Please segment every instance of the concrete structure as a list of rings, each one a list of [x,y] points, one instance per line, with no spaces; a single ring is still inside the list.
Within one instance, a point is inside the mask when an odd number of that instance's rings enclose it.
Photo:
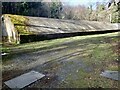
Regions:
[[[104,22],[93,21],[81,20],[70,20],[54,19],[49,18],[33,17],[26,17],[30,20],[26,23],[28,23],[28,26],[27,27],[29,31],[39,34],[49,34],[64,33],[69,33],[78,32],[82,32],[97,31],[111,30],[115,30],[119,28],[115,25],[110,23]]]
[[[10,43],[14,43],[12,42],[17,43],[18,41],[18,33],[15,29],[14,24],[12,23],[10,18],[6,15],[2,16],[2,41]]]
[[[40,79],[44,77],[45,75],[41,73],[35,71],[31,71],[29,72],[17,77],[5,82],[5,83],[9,88],[13,89],[17,90],[16,89],[18,90],[19,89],[21,89],[29,85],[30,84],[31,84]]]
[[[120,27],[117,26],[117,24],[113,24],[105,22],[92,21],[82,20],[71,20],[55,19],[50,18],[34,17],[26,16],[27,20],[28,18],[27,25],[26,23],[27,30],[36,35],[47,35],[45,36],[46,39],[46,36],[50,37],[52,37],[48,35],[53,34],[54,34],[55,37],[54,38],[58,36],[63,36],[61,35],[65,36],[63,34],[69,33],[68,37],[73,35],[72,33],[85,32],[97,31],[114,30],[118,30],[118,27],[120,30]],[[31,37],[26,38],[26,34],[25,36],[24,34],[25,38],[24,38],[21,34],[19,38],[18,33],[15,29],[14,25],[11,21],[9,17],[6,15],[4,15],[4,18],[2,20],[2,33],[3,41],[9,42],[10,43],[15,42],[13,43],[21,42],[23,39],[23,41],[28,39],[31,38],[31,39],[35,37],[29,35],[27,35]],[[42,38],[45,38],[42,36],[36,38],[37,40]],[[21,24],[17,24],[19,25],[14,24],[17,26],[21,27],[23,25]],[[20,37],[21,41],[19,39]]]
[[[107,70],[103,72],[100,74],[100,75],[107,78],[115,80],[120,80],[119,75],[120,77],[120,73],[117,71],[111,71]]]

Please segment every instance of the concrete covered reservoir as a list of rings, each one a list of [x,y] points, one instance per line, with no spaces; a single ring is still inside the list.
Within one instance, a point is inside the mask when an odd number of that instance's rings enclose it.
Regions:
[[[44,18],[36,17],[26,17],[29,19],[28,24],[28,30],[29,30],[36,33],[43,34],[48,34],[61,33],[65,33],[80,32],[94,31],[109,30],[117,30],[118,28],[118,24],[113,24],[105,22],[90,21],[80,20],[69,20],[53,19]]]
[[[28,35],[20,35],[20,40],[19,38],[16,31],[16,30],[12,29],[14,28],[9,28],[8,26],[10,25],[6,25],[8,23],[6,22],[3,23],[7,26],[6,27],[6,29],[2,30],[2,32],[9,31],[13,31],[17,34],[11,34],[8,32],[5,34],[9,36],[8,37],[9,42],[11,42],[11,38],[9,37],[15,37],[15,42],[17,42],[16,40],[20,41],[25,40],[27,40],[26,42],[31,41],[26,39],[33,39],[32,41],[40,41],[38,40],[42,38],[44,38],[41,40],[52,38],[66,37],[67,35],[67,37],[72,36],[77,36],[78,34],[73,35],[72,33],[84,32],[99,31],[112,30],[116,30],[120,29],[118,26],[120,25],[118,23],[114,24],[109,23],[105,22],[92,21],[80,20],[71,20],[55,19],[50,18],[34,17],[26,16],[24,17],[28,19],[28,20],[25,25],[26,25],[27,29],[27,31],[33,32],[32,33],[33,35],[32,36]],[[16,24],[12,23],[15,24],[11,26],[24,26],[21,24]],[[7,30],[7,27],[8,27],[8,29],[10,30]],[[9,21],[10,23],[10,18]],[[11,36],[12,35],[14,36]]]

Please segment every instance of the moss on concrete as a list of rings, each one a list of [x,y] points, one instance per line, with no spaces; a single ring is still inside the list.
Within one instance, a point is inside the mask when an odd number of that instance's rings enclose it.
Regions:
[[[28,20],[29,19],[24,16],[17,15],[5,14],[6,15],[9,17],[10,17],[11,20],[15,26],[15,28],[19,33],[20,34],[24,35],[29,34],[33,34],[27,29],[27,25],[26,27]]]

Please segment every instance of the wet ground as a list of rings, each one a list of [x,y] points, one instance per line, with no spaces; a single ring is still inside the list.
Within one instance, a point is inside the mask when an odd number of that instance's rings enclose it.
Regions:
[[[117,61],[118,57],[117,50],[118,42],[118,38],[119,38],[117,34],[109,35],[110,34],[101,36],[97,37],[90,37],[86,39],[85,38],[81,39],[82,38],[81,36],[77,37],[74,37],[75,40],[70,39],[72,40],[65,41],[60,44],[54,46],[43,50],[37,50],[37,51],[20,54],[15,55],[14,57],[2,59],[6,61],[4,62],[3,63],[3,82],[13,78],[31,70],[33,70],[37,71],[46,75],[46,77],[32,84],[25,88],[89,88],[87,87],[93,88],[91,87],[98,88],[117,88],[118,86],[118,81],[117,81],[110,79],[105,78],[101,76],[100,75],[101,72],[106,70],[114,70],[118,69],[118,63]],[[3,84],[3,88],[4,88],[8,87],[4,85],[4,82]]]

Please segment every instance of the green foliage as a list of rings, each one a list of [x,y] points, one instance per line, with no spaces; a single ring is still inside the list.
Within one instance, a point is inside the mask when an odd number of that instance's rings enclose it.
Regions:
[[[110,22],[115,23],[120,23],[120,4],[116,4],[118,5],[112,5],[110,9],[111,9],[112,16],[111,20],[113,20]]]
[[[3,12],[1,13],[6,14],[15,14],[19,15],[32,16],[45,17],[60,18],[61,18],[61,14],[60,14],[62,10],[62,3],[60,2],[52,2],[48,4],[49,3],[41,2],[3,2],[2,5],[2,10]]]
[[[27,2],[15,2],[17,3],[13,2],[3,2],[2,5],[3,5],[2,10],[3,12],[1,13],[5,14],[9,14],[7,13],[12,14],[21,14],[21,15],[25,14],[25,11],[26,13],[29,8],[29,7]],[[31,4],[30,3],[30,5],[31,5]]]
[[[103,4],[99,4],[101,5],[98,5],[97,9],[98,11],[102,11],[105,10],[105,5]]]
[[[119,15],[120,11],[120,5],[119,4],[115,4],[113,1],[106,10],[105,7],[105,5],[103,4],[98,3],[97,5],[96,16],[97,20],[100,21],[108,21],[112,23],[119,23],[120,21],[120,13]]]
[[[62,5],[60,2],[52,2],[50,9],[51,13],[51,18],[60,18],[61,17]]]
[[[120,23],[120,17],[118,12],[114,12],[116,13],[112,13],[112,21],[110,22],[115,23]]]

